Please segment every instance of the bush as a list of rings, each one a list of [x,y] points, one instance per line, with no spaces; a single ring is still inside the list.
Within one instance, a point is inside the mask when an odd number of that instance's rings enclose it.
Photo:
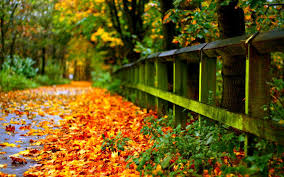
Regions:
[[[269,111],[269,115],[267,118],[272,120],[278,122],[283,125],[284,124],[283,119],[284,121],[284,83],[283,79],[281,79],[273,78],[271,82],[267,83],[270,85],[270,95],[272,99],[270,104],[264,106],[264,110]]]
[[[10,72],[6,70],[2,70],[0,73],[0,91],[20,90],[23,89],[29,88],[33,88],[38,87],[38,84],[35,82],[29,79],[22,75],[15,74],[11,74]]]
[[[232,175],[236,176],[241,175],[243,176],[247,174],[254,176],[267,176],[273,172],[268,169],[274,169],[272,176],[276,176],[281,173],[281,169],[283,169],[283,164],[279,163],[284,150],[282,146],[259,138],[255,138],[253,145],[254,151],[253,155],[245,157],[242,149],[242,145],[245,139],[244,135],[239,135],[227,129],[228,127],[218,124],[213,121],[205,119],[201,122],[201,127],[198,121],[191,120],[184,130],[180,125],[174,128],[170,127],[173,125],[173,116],[160,118],[146,118],[145,125],[141,130],[142,134],[150,137],[153,143],[152,147],[143,151],[138,155],[129,156],[127,160],[130,161],[128,165],[135,164],[141,175],[166,176],[207,176],[209,172],[213,176],[221,176]]]
[[[62,77],[63,73],[59,65],[53,64],[54,63],[50,63],[46,66],[45,70],[46,69],[45,75],[39,75],[35,77],[35,81],[41,85],[52,85],[67,84],[71,82],[67,79],[65,79]]]
[[[45,70],[46,69],[45,75],[47,75],[49,79],[53,80],[54,81],[60,80],[64,77],[62,77],[63,73],[59,65],[51,63],[50,63],[46,66]]]
[[[121,83],[121,81],[117,79],[113,79],[110,74],[109,72],[104,72],[102,71],[98,72],[94,71],[90,74],[92,74],[92,79],[94,88],[95,87],[105,88],[109,91],[111,92],[120,93],[121,91],[121,87],[120,89]]]
[[[44,86],[50,85],[52,85],[67,84],[71,82],[67,79],[61,78],[55,78],[55,80],[54,80],[47,75],[39,75],[35,77],[34,80],[41,85],[46,85]]]
[[[35,61],[33,59],[29,58],[21,58],[18,56],[13,56],[13,58],[9,57],[6,58],[4,63],[3,64],[3,68],[1,68],[5,71],[9,71],[12,74],[22,75],[28,78],[32,78],[36,76],[38,69],[33,67],[33,66],[35,63]]]
[[[30,58],[23,59],[17,56],[16,56],[12,58],[8,57],[6,59],[3,65],[2,64],[3,69],[0,74],[0,87],[1,85],[0,91],[21,90],[19,89],[33,88],[37,87],[40,85],[49,85],[66,84],[70,82],[69,80],[63,78],[62,76],[62,72],[59,67],[54,64],[49,64],[46,69],[46,75],[40,75],[36,76],[38,69],[32,66],[35,62]],[[33,80],[30,79],[33,78]]]

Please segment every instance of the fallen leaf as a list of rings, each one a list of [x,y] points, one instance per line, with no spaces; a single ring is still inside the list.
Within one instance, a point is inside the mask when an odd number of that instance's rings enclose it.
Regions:
[[[15,144],[11,144],[6,142],[4,142],[0,143],[1,148],[2,147],[7,147],[5,146],[12,147],[16,147],[16,145]]]
[[[7,166],[7,164],[0,164],[0,168],[6,168]]]
[[[12,164],[26,164],[27,162],[24,158],[14,157],[15,156],[10,156],[11,160],[12,160]]]

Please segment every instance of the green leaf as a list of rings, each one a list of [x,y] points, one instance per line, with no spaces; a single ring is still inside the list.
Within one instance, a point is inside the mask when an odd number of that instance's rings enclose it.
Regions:
[[[161,163],[161,165],[163,169],[167,168],[170,164],[170,160],[172,159],[173,154],[168,153],[167,155],[166,153],[166,156]]]

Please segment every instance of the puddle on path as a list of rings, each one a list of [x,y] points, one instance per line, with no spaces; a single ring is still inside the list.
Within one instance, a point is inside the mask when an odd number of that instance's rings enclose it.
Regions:
[[[46,132],[43,133],[44,127],[51,130],[57,128],[61,119],[60,115],[71,114],[68,102],[76,97],[89,91],[90,87],[82,89],[83,88],[68,88],[46,87],[36,89],[4,93],[0,93],[0,168],[0,173],[10,174],[14,174],[17,176],[23,176],[23,173],[28,170],[32,166],[37,165],[35,161],[21,155],[18,157],[23,158],[28,162],[25,164],[12,164],[13,161],[10,157],[22,151],[29,149],[40,149],[40,146],[33,146],[31,142],[41,139],[46,138]],[[7,126],[11,126],[12,131],[6,130]],[[3,164],[7,164],[6,168],[1,168]],[[8,142],[8,146],[3,146]]]
[[[33,146],[29,143],[45,137],[47,135],[37,136],[39,135],[22,136],[26,134],[31,130],[21,130],[20,127],[27,126],[31,126],[31,129],[39,130],[44,128],[38,127],[39,123],[46,121],[50,122],[52,119],[56,125],[61,118],[58,116],[54,116],[46,115],[43,117],[38,115],[31,119],[25,115],[21,116],[14,114],[9,114],[6,116],[0,113],[0,117],[5,119],[0,121],[1,126],[0,131],[0,143],[6,142],[10,144],[15,144],[17,147],[0,147],[0,151],[5,153],[0,155],[0,164],[7,164],[7,167],[0,169],[3,173],[12,174],[16,174],[16,176],[23,176],[23,173],[36,164],[36,162],[28,158],[20,156],[21,158],[25,158],[27,162],[26,164],[12,164],[12,159],[9,157],[11,156],[25,150],[30,149],[40,149],[40,146]],[[6,125],[8,126],[10,125],[15,127],[15,133],[8,132],[4,129],[6,129]]]

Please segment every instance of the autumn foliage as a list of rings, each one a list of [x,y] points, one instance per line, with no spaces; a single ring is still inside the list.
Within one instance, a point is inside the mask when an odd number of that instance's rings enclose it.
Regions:
[[[125,160],[128,156],[142,151],[151,146],[148,137],[139,133],[142,127],[144,118],[150,116],[156,116],[153,112],[148,113],[132,103],[126,101],[121,97],[117,95],[110,95],[106,90],[87,87],[83,88],[45,88],[28,92],[28,98],[35,91],[44,98],[44,93],[56,93],[63,89],[71,93],[78,93],[67,97],[66,95],[52,96],[52,99],[45,103],[52,107],[50,110],[44,110],[42,114],[49,114],[53,105],[60,106],[64,106],[67,111],[59,113],[63,119],[60,123],[60,128],[48,132],[49,134],[46,139],[35,142],[35,143],[43,145],[43,149],[39,153],[39,155],[35,158],[41,165],[34,168],[25,173],[25,176],[76,176],[81,175],[104,176],[139,176],[139,172],[135,171],[135,165],[130,166],[130,169],[126,168],[127,163]],[[105,138],[114,139],[119,133],[121,137],[132,139],[126,142],[124,151],[116,149],[112,151],[110,146],[102,147]]]

